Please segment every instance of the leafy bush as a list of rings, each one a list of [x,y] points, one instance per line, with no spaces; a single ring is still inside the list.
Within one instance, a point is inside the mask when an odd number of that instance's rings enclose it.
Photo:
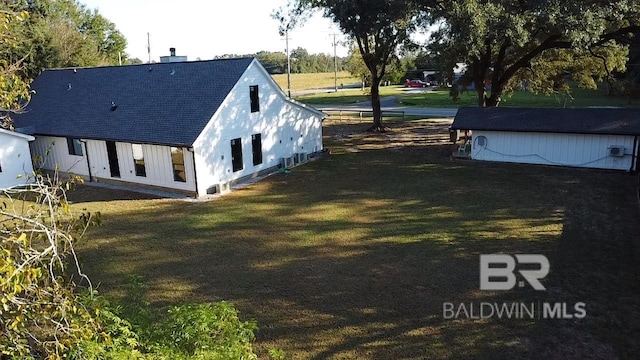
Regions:
[[[186,355],[199,355],[206,354],[212,359],[257,359],[253,353],[251,343],[254,339],[254,330],[258,327],[252,322],[241,322],[238,317],[238,311],[226,302],[220,302],[213,304],[196,304],[188,303],[173,307],[168,312],[168,316],[165,325],[165,332],[162,337],[165,341],[164,345],[168,348],[174,347],[179,353]],[[167,339],[171,340],[167,343]]]
[[[88,226],[100,224],[100,214],[83,213],[75,216],[66,200],[66,192],[73,184],[53,181],[38,174],[33,174],[34,183],[27,188],[2,191],[0,202],[0,359],[6,359],[195,359],[257,359],[252,348],[256,323],[240,321],[237,310],[225,302],[210,304],[182,304],[166,309],[154,309],[144,299],[144,286],[140,278],[132,277],[123,306],[115,306],[96,293],[87,277],[82,274],[73,245],[83,236]],[[89,284],[87,289],[79,288],[72,280],[79,276]],[[283,359],[284,353],[275,352],[274,358]]]

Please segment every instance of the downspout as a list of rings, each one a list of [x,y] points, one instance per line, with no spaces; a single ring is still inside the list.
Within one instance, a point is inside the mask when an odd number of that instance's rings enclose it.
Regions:
[[[629,172],[631,173],[635,173],[638,169],[638,161],[639,157],[638,150],[639,150],[638,143],[638,136],[634,136],[634,143],[632,153],[632,157],[631,166]]]
[[[89,176],[89,182],[93,182],[92,179],[91,165],[90,162],[88,149],[86,140],[80,140],[84,145],[84,150],[86,157],[88,170]]]
[[[196,194],[196,198],[200,197],[199,196],[198,185],[197,172],[195,158],[195,153],[193,147],[189,148],[187,148],[187,151],[192,154],[191,158],[192,158],[193,167],[194,181]]]

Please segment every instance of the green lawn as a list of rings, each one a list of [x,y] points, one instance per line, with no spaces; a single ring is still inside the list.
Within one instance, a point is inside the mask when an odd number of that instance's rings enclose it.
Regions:
[[[576,107],[599,106],[640,106],[640,100],[631,100],[625,97],[613,96],[607,96],[605,89],[595,90],[584,89],[575,87],[570,95],[538,95],[527,92],[519,92],[509,96],[504,96],[500,106],[543,107]],[[380,87],[382,96],[399,96],[398,105],[422,107],[433,107],[456,108],[462,106],[477,106],[477,94],[472,91],[462,93],[457,101],[452,100],[448,89],[438,90],[407,89],[401,86]],[[357,102],[371,100],[360,89],[351,89],[345,91],[313,94],[296,97],[296,100],[313,105],[339,105],[352,104]]]
[[[370,101],[370,96],[365,92],[360,89],[348,89],[346,90],[342,90],[338,92],[325,92],[295,97],[295,99],[301,102],[312,105],[342,105],[351,104],[364,101]],[[406,89],[402,86],[390,86],[386,87],[381,87],[380,92],[381,96],[397,96],[406,95]]]
[[[451,160],[447,131],[448,121],[392,122],[393,132],[382,134],[363,133],[369,124],[325,121],[325,143],[332,151],[330,158],[295,168],[291,174],[279,174],[213,201],[203,202],[135,198],[133,194],[83,187],[70,195],[76,209],[102,210],[104,226],[91,231],[79,249],[83,267],[104,294],[119,298],[128,274],[142,275],[148,286],[147,299],[158,307],[184,300],[199,302],[229,300],[241,310],[243,318],[258,320],[257,349],[263,359],[269,347],[282,348],[290,359],[516,359],[525,358],[572,359],[634,358],[640,350],[640,294],[637,264],[631,256],[632,243],[640,241],[634,177],[622,173]],[[587,302],[587,317],[582,320],[442,320],[442,302],[484,302],[518,301]],[[544,253],[551,261],[551,273],[545,281],[546,293],[522,289],[505,292],[479,292],[478,255],[496,253]]]
[[[571,95],[551,95],[535,94],[528,92],[519,92],[515,93],[511,96],[504,96],[500,106],[541,107],[576,107],[599,106],[640,106],[640,100],[630,100],[629,98],[616,96],[607,96],[605,89],[593,90],[573,87]],[[410,95],[401,99],[402,104],[409,106],[434,107],[448,107],[471,106],[477,105],[477,96],[475,92],[471,91],[462,93],[458,101],[454,101],[449,95],[449,90],[440,90],[419,95]]]

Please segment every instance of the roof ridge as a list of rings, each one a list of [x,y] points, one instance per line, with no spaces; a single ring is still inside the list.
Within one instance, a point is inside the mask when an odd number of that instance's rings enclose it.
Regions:
[[[252,60],[256,57],[248,57],[226,58],[216,59],[200,60],[177,62],[162,62],[144,63],[138,64],[116,65],[83,66],[73,67],[52,68],[48,68],[43,71],[54,71],[77,70],[105,69],[114,68],[127,68],[145,66],[162,66],[169,65],[182,64],[189,63],[187,64],[201,63],[220,62],[229,61]]]

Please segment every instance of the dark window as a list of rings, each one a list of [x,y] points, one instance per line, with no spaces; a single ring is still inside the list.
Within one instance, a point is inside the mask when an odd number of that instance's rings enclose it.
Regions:
[[[232,140],[231,141],[231,146],[232,164],[233,172],[241,171],[244,167],[243,162],[242,149],[241,138],[237,138]]]
[[[69,155],[79,156],[83,156],[83,150],[81,141],[78,139],[71,138],[67,138],[67,142]]]
[[[262,164],[263,161],[262,156],[262,149],[261,134],[255,134],[253,135],[252,136],[252,141],[253,161],[253,165],[257,165]]]
[[[138,144],[132,144],[132,149],[136,176],[146,177],[146,171],[144,157],[143,149],[142,145]]]
[[[120,178],[119,160],[118,162],[117,150],[115,142],[111,141],[106,141],[106,144],[109,164],[111,177]]]
[[[173,170],[174,181],[181,182],[186,182],[186,178],[185,165],[184,157],[183,148],[171,147],[171,154]]]
[[[259,99],[258,85],[251,85],[250,88],[251,109],[252,113],[261,111],[260,110]]]

